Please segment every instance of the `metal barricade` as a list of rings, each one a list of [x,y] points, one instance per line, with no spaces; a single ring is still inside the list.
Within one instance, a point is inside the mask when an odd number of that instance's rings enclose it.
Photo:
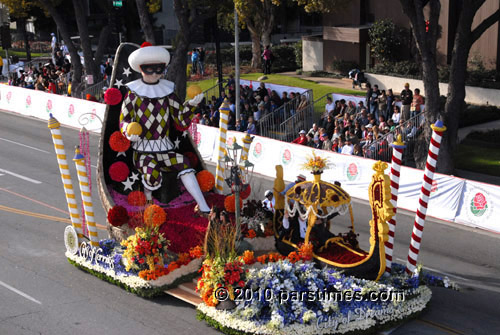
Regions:
[[[91,94],[90,95],[95,97],[98,101],[102,102],[104,99],[104,93],[103,88],[107,86],[107,82],[108,81],[104,80],[102,81],[97,83],[91,86],[90,86],[83,90],[81,92],[80,98],[82,99],[86,99],[87,94]]]

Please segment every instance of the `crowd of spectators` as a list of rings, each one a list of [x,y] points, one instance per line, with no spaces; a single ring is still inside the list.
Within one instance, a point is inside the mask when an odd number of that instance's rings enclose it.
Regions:
[[[406,84],[399,99],[394,95],[392,89],[379,91],[377,84],[372,89],[368,83],[365,103],[361,100],[357,105],[352,101],[347,102],[343,99],[333,102],[329,96],[326,101],[325,110],[318,123],[313,124],[309,131],[300,130],[297,137],[292,143],[306,145],[318,149],[375,159],[390,160],[390,143],[397,139],[394,137],[400,134],[410,147],[422,129],[423,123],[423,117],[414,119],[414,122],[406,122],[420,113],[424,100],[417,87],[414,93],[409,89],[409,84]],[[399,105],[403,106],[403,114]]]
[[[205,97],[196,110],[193,122],[210,126],[218,127],[220,118],[219,109],[223,101],[227,98],[230,109],[228,123],[228,130],[233,130],[255,134],[260,134],[261,120],[268,115],[273,115],[273,120],[282,119],[293,114],[308,106],[308,101],[305,96],[299,99],[300,93],[296,92],[283,92],[280,96],[276,91],[266,88],[265,83],[260,83],[259,87],[255,89],[251,86],[240,86],[240,96],[239,100],[240,108],[240,117],[236,120],[236,106],[237,100],[235,94],[235,81],[233,76],[230,76],[219,98],[215,96],[209,97]],[[285,104],[287,108],[279,108]]]

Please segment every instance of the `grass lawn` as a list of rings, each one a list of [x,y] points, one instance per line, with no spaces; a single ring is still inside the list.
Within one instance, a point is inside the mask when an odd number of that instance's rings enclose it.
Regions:
[[[318,84],[312,81],[302,79],[278,74],[270,74],[264,82],[269,83],[304,88],[313,90],[313,98],[316,100],[329,93],[334,93],[356,95],[364,95],[367,93],[354,90],[347,89]],[[188,81],[187,86],[197,84],[204,91],[216,85],[217,83],[217,78],[212,78],[199,81]],[[248,74],[242,74],[240,79],[252,80],[256,80],[264,74],[260,73],[250,73]],[[315,114],[319,114],[324,110],[325,100],[323,99],[315,108]],[[227,80],[227,77],[223,78]]]
[[[14,51],[10,49],[8,51],[9,56],[17,56],[24,59],[26,58],[26,52],[24,51]],[[31,55],[32,59],[40,57],[50,57],[50,53],[43,53],[31,52]],[[3,57],[5,57],[5,50],[1,48],[0,49],[0,55]]]
[[[489,143],[468,140],[464,140],[458,147],[457,152],[455,155],[455,164],[456,168],[489,175],[500,176],[500,146],[494,146]]]

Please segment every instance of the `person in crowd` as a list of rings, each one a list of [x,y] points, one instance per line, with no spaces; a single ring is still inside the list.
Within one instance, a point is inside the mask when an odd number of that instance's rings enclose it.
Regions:
[[[326,133],[330,139],[332,137],[335,127],[335,122],[333,118],[334,117],[330,115],[327,117],[327,121],[324,128],[325,128]]]
[[[282,104],[285,104],[290,101],[290,98],[289,100],[288,95],[286,91],[283,91],[282,94],[281,100]]]
[[[362,109],[360,114],[358,114],[358,116],[357,120],[358,120],[360,124],[365,126],[369,124],[369,120],[368,116],[367,109]]]
[[[347,105],[347,107],[346,111],[349,115],[354,116],[355,116],[357,112],[357,108],[355,102],[351,100],[350,100]]]
[[[368,114],[369,113],[371,113],[371,109],[372,99],[373,89],[372,91],[371,84],[369,83],[367,83],[366,86],[367,91],[366,92],[365,101]]]
[[[356,156],[363,157],[363,153],[362,150],[360,146],[360,144],[355,144],[354,147],[353,152],[352,154]]]
[[[333,111],[335,107],[331,97],[327,97],[326,101],[325,110],[321,117],[321,126],[324,127],[326,126],[327,119],[328,115],[333,115]]]
[[[323,138],[323,146],[322,148],[323,150],[332,151],[332,141],[330,140],[328,135],[325,135]]]
[[[370,108],[370,114],[371,114],[376,118],[374,119],[378,119],[378,114],[379,110],[378,108],[379,98],[380,92],[378,88],[378,85],[374,85],[373,87],[372,94],[370,102],[371,103]]]
[[[192,51],[191,55],[191,59],[192,65],[191,75],[196,75],[198,71],[198,67],[199,55],[198,51],[195,47]]]
[[[264,74],[270,74],[271,72],[271,70],[273,55],[269,45],[266,45],[265,49],[262,54],[262,58],[264,59]]]
[[[264,82],[261,82],[258,89],[257,88],[257,92],[256,90],[258,96],[260,96],[261,101],[263,101],[265,96],[269,96],[267,95],[269,94]]]
[[[305,130],[301,130],[298,137],[292,141],[292,143],[304,145],[307,145],[307,141],[306,132]]]
[[[384,90],[382,90],[380,95],[378,97],[378,105],[379,117],[382,116],[385,118],[387,117],[387,98],[386,91]]]
[[[337,125],[334,129],[334,133],[332,135],[332,140],[336,140],[334,139],[341,137],[341,128],[338,126]]]
[[[345,144],[342,148],[342,149],[341,153],[343,154],[352,155],[354,150],[354,146],[350,138],[346,138]]]
[[[254,118],[251,116],[248,118],[247,133],[251,135],[256,135],[257,133],[257,129]]]
[[[404,90],[402,90],[400,95],[402,104],[401,118],[404,122],[405,121],[409,120],[411,113],[410,115],[411,104],[413,100],[413,93],[410,89],[410,87],[409,83],[405,83]]]
[[[319,138],[319,135],[315,135],[313,138],[313,142],[311,146],[315,149],[322,149],[322,143]]]
[[[51,33],[51,48],[53,52],[55,48],[57,43],[57,38],[55,34],[56,33]]]
[[[202,77],[203,76],[205,75],[204,71],[204,67],[205,57],[206,53],[203,47],[200,47],[198,50],[199,55],[198,59],[199,71]]]
[[[410,117],[412,118],[419,114],[421,110],[421,105],[425,104],[424,103],[424,99],[420,94],[420,90],[417,88],[415,88],[413,97],[410,109],[411,112]]]
[[[380,129],[385,128],[386,124],[385,119],[385,117],[381,115],[379,116],[378,125]]]
[[[275,210],[275,201],[272,190],[266,190],[264,196],[265,194],[265,197],[263,201],[262,199],[262,204],[263,208],[266,213],[266,216],[270,218],[273,217]]]
[[[393,109],[395,101],[395,97],[392,89],[389,89],[387,93],[387,100],[386,113],[385,115],[387,120],[391,119],[393,113]]]
[[[311,136],[313,139],[315,136],[319,136],[319,129],[317,124],[315,123],[313,123],[312,127],[307,133],[307,135]]]
[[[335,138],[332,142],[331,151],[336,152],[338,152],[339,148],[338,149],[340,138],[341,137],[339,137]]]
[[[399,123],[401,119],[401,115],[399,107],[396,105],[394,105],[393,112],[393,114],[391,118],[395,125],[399,124]]]

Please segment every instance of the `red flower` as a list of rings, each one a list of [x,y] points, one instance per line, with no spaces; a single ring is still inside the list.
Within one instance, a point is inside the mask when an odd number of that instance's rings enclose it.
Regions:
[[[130,171],[126,163],[119,161],[112,164],[109,169],[109,174],[112,180],[117,182],[121,182],[127,179],[128,175],[129,175]]]
[[[120,206],[115,206],[109,210],[107,218],[108,218],[108,222],[112,225],[116,227],[122,226],[123,224],[127,223],[129,219],[127,211],[124,207]]]
[[[140,191],[132,191],[127,197],[127,203],[133,206],[144,206],[146,203],[146,197],[144,193]]]
[[[116,131],[110,136],[109,143],[109,144],[112,150],[118,152],[123,152],[128,150],[130,146],[130,142],[120,131]]]
[[[245,282],[244,281],[240,281],[238,284],[238,286],[243,288],[244,286],[245,288]]]
[[[142,258],[141,259],[140,258],[138,262],[140,263],[138,264],[142,264],[146,261]]]
[[[244,186],[243,184],[243,189],[240,193],[240,196],[242,200],[246,199],[250,196],[251,192],[251,188],[250,184],[245,184]]]
[[[108,89],[107,89],[104,95],[104,100],[106,104],[111,105],[116,105],[120,103],[122,99],[122,95],[120,91],[118,89],[114,88],[110,88]]]

